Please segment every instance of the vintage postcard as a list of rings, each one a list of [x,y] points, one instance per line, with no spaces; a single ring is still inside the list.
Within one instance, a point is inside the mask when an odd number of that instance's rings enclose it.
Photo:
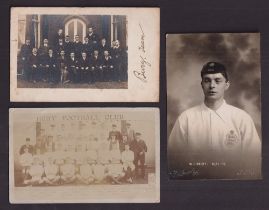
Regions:
[[[159,102],[159,65],[160,43],[160,13],[159,8],[105,8],[53,7],[11,7],[10,48],[10,100],[15,102],[19,101],[48,102]]]
[[[167,114],[168,153],[169,175],[171,179],[262,179],[261,167],[262,162],[261,101],[260,86],[261,82],[260,59],[260,33],[209,33],[207,34],[168,34],[166,40],[167,94]]]
[[[10,169],[10,203],[17,203],[121,203],[155,203],[160,201],[160,148],[159,109],[155,108],[34,108],[28,109],[16,108],[10,110]]]

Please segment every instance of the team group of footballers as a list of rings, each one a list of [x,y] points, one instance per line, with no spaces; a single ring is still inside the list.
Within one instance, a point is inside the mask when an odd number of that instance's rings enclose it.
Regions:
[[[72,142],[64,142],[63,139],[59,139],[55,142],[48,140],[45,146],[45,149],[42,153],[42,148],[30,145],[30,139],[26,138],[26,144],[21,147],[20,152],[20,163],[22,168],[23,180],[23,185],[59,185],[75,183],[80,184],[103,183],[121,184],[122,183],[132,183],[134,178],[137,174],[139,157],[143,157],[145,162],[145,153],[147,149],[145,142],[140,138],[142,134],[138,133],[134,133],[134,139],[130,141],[128,139],[128,135],[126,134],[121,135],[122,139],[119,138],[120,131],[110,131],[108,140],[104,140],[102,141],[95,137],[84,144],[78,140],[76,143]],[[140,160],[140,166],[142,163],[142,173],[144,173],[144,162]]]
[[[53,41],[49,41],[46,37],[39,48],[32,46],[30,39],[26,39],[25,44],[22,45],[20,52],[19,60],[26,80],[35,83],[41,81],[51,83],[89,83],[115,81],[127,81],[127,51],[122,48],[119,40],[114,40],[111,45],[107,43],[106,37],[99,38],[99,36],[94,32],[92,27],[89,27],[88,35],[84,37],[84,39],[82,43],[78,34],[72,41],[69,35],[64,36],[62,28],[59,30],[55,37],[55,45]]]

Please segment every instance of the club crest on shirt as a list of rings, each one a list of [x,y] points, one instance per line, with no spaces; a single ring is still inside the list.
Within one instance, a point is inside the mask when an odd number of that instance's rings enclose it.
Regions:
[[[235,146],[238,142],[238,138],[234,130],[230,130],[230,132],[226,135],[225,144],[226,147],[231,148]]]

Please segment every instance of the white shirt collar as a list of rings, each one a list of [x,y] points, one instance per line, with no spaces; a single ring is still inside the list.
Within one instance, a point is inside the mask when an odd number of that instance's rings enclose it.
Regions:
[[[218,115],[222,120],[227,121],[225,120],[227,117],[227,106],[228,106],[225,100],[223,100],[223,102],[221,106],[216,110],[211,109],[205,105],[204,101],[201,106],[202,110],[212,113],[214,113]]]

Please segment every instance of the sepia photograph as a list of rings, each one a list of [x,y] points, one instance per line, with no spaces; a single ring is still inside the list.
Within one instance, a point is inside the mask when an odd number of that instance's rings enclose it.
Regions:
[[[128,75],[127,32],[127,16],[115,15],[82,15],[78,16],[66,15],[36,15],[31,14],[27,15],[18,15],[18,34],[17,85],[18,88],[94,88],[107,89],[128,88]]]
[[[261,83],[260,60],[260,33],[198,33],[196,34],[167,34],[166,41],[167,94],[168,173],[171,179],[235,179],[242,180],[262,179],[261,165],[262,161],[261,147],[262,143],[261,106],[261,98],[260,87]]]
[[[133,100],[137,101],[142,100],[158,100],[159,49],[158,36],[159,29],[158,8],[128,8],[124,9],[116,8],[18,8],[13,7],[11,11],[11,51],[10,55],[11,61],[11,100],[18,101],[105,101]],[[127,99],[132,93],[135,97]],[[141,93],[135,91],[141,89]],[[70,96],[70,92],[75,94]],[[145,95],[144,90],[149,96]],[[111,93],[114,93],[112,98]]]
[[[75,202],[158,202],[159,197],[159,110],[152,108],[116,108],[112,109],[98,108],[22,109],[10,109],[10,203],[20,203]]]

